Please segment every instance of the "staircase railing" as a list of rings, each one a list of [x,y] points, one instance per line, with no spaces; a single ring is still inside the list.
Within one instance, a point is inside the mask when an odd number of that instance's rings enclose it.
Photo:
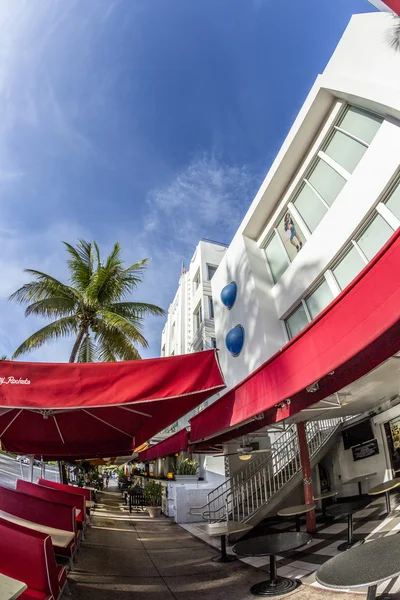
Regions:
[[[258,454],[246,465],[222,484],[208,494],[207,502],[204,506],[191,509],[191,514],[198,515],[211,522],[226,519],[233,519],[239,521],[245,521],[267,503],[288,483],[300,472],[301,466],[296,425],[291,425],[271,446],[268,452]],[[335,433],[342,422],[342,418],[307,422],[306,433],[309,447],[310,457],[314,457],[324,443]]]

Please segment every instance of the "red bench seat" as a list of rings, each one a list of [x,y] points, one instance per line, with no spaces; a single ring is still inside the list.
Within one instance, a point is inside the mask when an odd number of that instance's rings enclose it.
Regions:
[[[91,501],[91,495],[90,490],[84,488],[76,487],[48,480],[39,478],[37,483],[40,485],[52,488],[58,490],[78,495],[85,497],[85,501]],[[90,515],[90,509],[86,506],[86,513]]]
[[[85,521],[86,509],[85,498],[81,495],[72,494],[59,490],[21,480],[17,480],[16,487],[17,491],[33,496],[41,498],[48,501],[67,505],[79,509],[81,514],[76,516],[78,529],[81,529]]]
[[[51,539],[49,535],[23,527],[0,518],[0,573],[18,580],[26,584],[29,588],[19,597],[23,600],[57,600],[61,597],[63,589],[66,584],[66,572],[64,567],[57,565]]]
[[[54,546],[55,554],[68,557],[71,561],[72,567],[72,559],[76,551],[76,543],[78,540],[78,533],[76,523],[76,512],[74,507],[52,502],[36,497],[2,486],[0,486],[0,510],[38,524],[66,531],[74,532],[74,538],[66,548]]]

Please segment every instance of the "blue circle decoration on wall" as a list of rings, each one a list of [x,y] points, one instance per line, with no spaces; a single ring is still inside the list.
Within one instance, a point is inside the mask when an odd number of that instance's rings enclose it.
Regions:
[[[230,310],[233,306],[235,302],[237,294],[237,286],[236,282],[232,281],[231,283],[225,286],[222,290],[220,295],[221,301],[224,305],[224,306]]]
[[[226,336],[225,344],[228,350],[232,355],[232,356],[237,357],[240,353],[244,345],[245,331],[242,325],[237,325],[232,329],[230,330]]]

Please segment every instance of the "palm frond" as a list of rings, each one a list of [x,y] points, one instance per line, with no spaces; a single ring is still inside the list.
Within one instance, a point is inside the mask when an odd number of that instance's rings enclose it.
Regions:
[[[89,335],[85,335],[79,348],[77,358],[78,358],[77,362],[82,363],[89,363],[96,362],[97,358],[97,347],[94,339]]]
[[[34,315],[45,317],[59,317],[71,315],[76,313],[77,304],[73,299],[62,297],[53,297],[49,298],[46,298],[33,303],[28,306],[25,312],[25,316]]]
[[[68,298],[76,300],[80,300],[80,296],[77,291],[54,278],[42,272],[30,269],[26,269],[25,272],[28,273],[34,277],[34,281],[25,284],[10,296],[8,300],[13,300],[21,304],[27,304],[32,301],[37,301],[55,296]]]
[[[12,356],[12,359],[32,351],[40,347],[47,342],[70,336],[77,333],[79,325],[78,318],[75,315],[64,317],[47,325],[33,334],[19,346]]]
[[[92,244],[80,238],[77,245],[73,246],[67,242],[63,242],[71,258],[68,261],[68,265],[70,272],[70,282],[82,292],[84,292],[88,286],[94,270],[94,249]]]
[[[140,317],[132,318],[127,318],[110,311],[103,310],[100,318],[105,327],[111,332],[111,330],[120,331],[124,333],[130,341],[140,344],[144,348],[148,348],[148,343],[140,331],[143,329],[142,321]]]
[[[142,359],[138,351],[123,332],[116,330],[111,331],[106,328],[100,328],[96,335],[96,340],[98,348],[98,356],[100,361],[106,361],[113,357],[118,360],[135,360]]]
[[[388,44],[398,53],[400,50],[400,17],[397,16],[393,16],[392,26],[387,32],[386,36]]]
[[[136,302],[118,302],[110,304],[109,310],[127,318],[131,318],[142,317],[146,315],[162,316],[165,315],[165,310],[155,305],[146,303]]]

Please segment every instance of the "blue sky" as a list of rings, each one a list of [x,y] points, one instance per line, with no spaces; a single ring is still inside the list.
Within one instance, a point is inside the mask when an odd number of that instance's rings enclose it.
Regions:
[[[10,354],[41,322],[23,317],[23,310],[5,299],[26,280],[23,268],[36,268],[66,279],[65,252],[60,241],[75,242],[78,237],[97,240],[105,253],[117,239],[122,243],[126,260],[134,262],[148,256],[152,260],[137,298],[168,307],[176,290],[182,259],[188,263],[201,236],[229,243],[253,198],[317,74],[323,70],[352,13],[374,10],[365,0],[107,0],[0,0],[0,354]],[[68,340],[30,354],[29,360],[66,360],[72,343]],[[148,319],[145,334],[151,346],[142,356],[158,356],[163,319]]]

